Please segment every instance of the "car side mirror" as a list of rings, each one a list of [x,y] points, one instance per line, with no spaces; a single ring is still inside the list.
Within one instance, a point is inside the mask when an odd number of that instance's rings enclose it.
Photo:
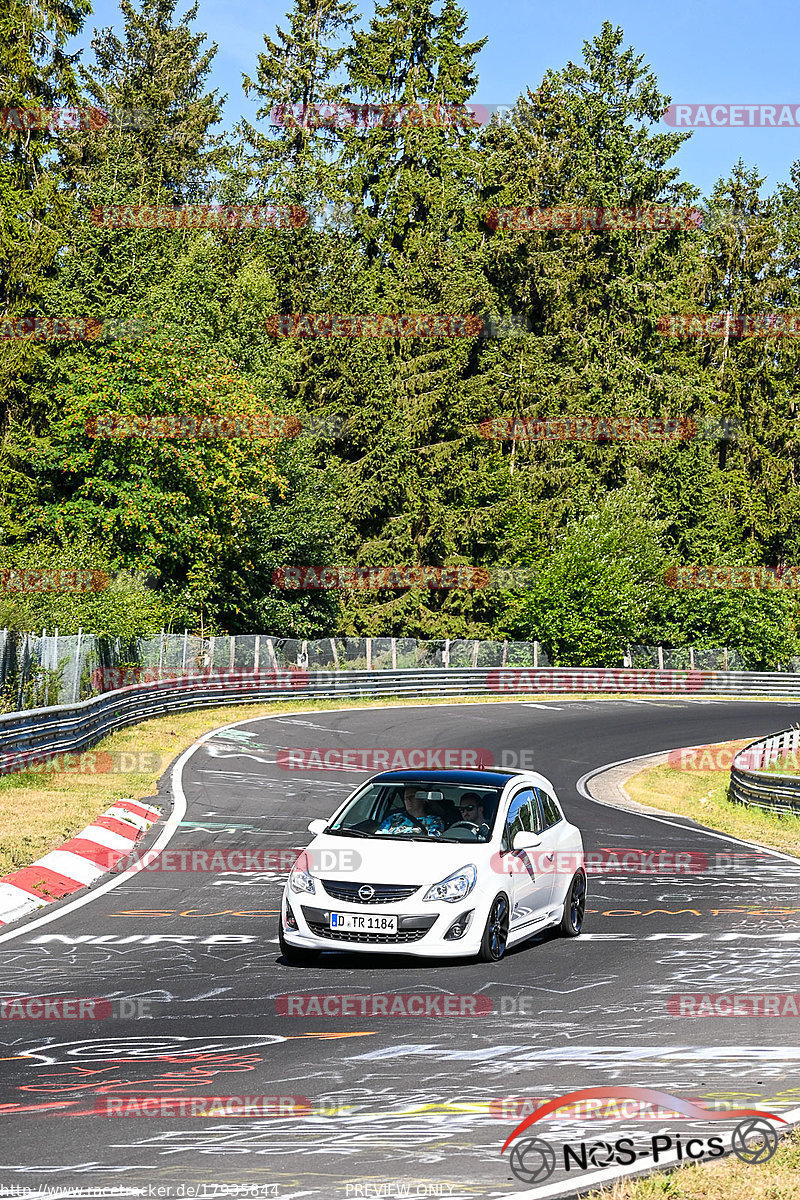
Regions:
[[[308,824],[307,828],[309,832],[316,836],[324,832],[327,826],[327,821],[324,819],[315,819]]]
[[[513,843],[513,849],[516,851],[538,848],[541,844],[541,839],[538,835],[529,832],[521,831],[514,836]]]

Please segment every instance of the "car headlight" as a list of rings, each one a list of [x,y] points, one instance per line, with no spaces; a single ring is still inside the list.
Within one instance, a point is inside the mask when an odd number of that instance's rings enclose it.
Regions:
[[[461,868],[430,888],[423,897],[423,901],[444,901],[450,903],[454,903],[463,899],[473,890],[477,879],[477,869],[472,863]]]
[[[292,891],[296,893],[304,893],[315,894],[315,883],[313,878],[309,872],[304,866],[295,864],[291,872],[289,878],[289,886]]]

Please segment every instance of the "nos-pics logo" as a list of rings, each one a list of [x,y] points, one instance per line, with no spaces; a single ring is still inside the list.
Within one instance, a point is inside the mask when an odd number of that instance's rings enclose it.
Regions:
[[[664,1161],[698,1161],[704,1158],[718,1158],[725,1153],[724,1136],[696,1137],[662,1134],[649,1138],[638,1147],[633,1138],[623,1137],[610,1141],[563,1143],[557,1149],[543,1138],[534,1137],[518,1142],[510,1151],[510,1166],[514,1176],[526,1183],[542,1183],[554,1173],[562,1157],[564,1171],[631,1165],[641,1159],[640,1166],[656,1165]],[[704,1122],[742,1117],[730,1136],[731,1149],[735,1155],[748,1164],[767,1162],[777,1150],[778,1137],[772,1121],[785,1124],[782,1117],[762,1110],[746,1109],[708,1110],[679,1097],[653,1089],[637,1087],[593,1087],[569,1093],[542,1105],[517,1126],[503,1145],[501,1154],[524,1132],[539,1120],[560,1108],[581,1100],[600,1098],[619,1100],[632,1099]]]

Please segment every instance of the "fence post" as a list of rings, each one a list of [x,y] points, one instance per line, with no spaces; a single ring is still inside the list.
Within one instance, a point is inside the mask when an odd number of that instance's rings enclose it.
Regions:
[[[372,670],[372,638],[366,638],[366,670]]]
[[[663,671],[664,667],[663,648],[660,644],[657,648],[658,662],[658,669]]]
[[[255,635],[254,652],[254,674],[258,674],[260,662],[260,635]]]
[[[728,649],[726,646],[723,650],[723,670],[728,671]]]
[[[507,640],[504,640],[503,645],[502,664],[501,662],[502,667],[505,667],[507,662],[507,654],[508,644]]]
[[[165,632],[163,628],[162,629],[159,636],[159,654],[158,675],[159,681],[162,676],[164,640],[164,636]]]
[[[397,659],[396,638],[392,637],[391,640],[391,646],[392,668],[393,670],[397,668]]]
[[[296,664],[304,669],[306,669],[308,665],[307,656],[307,651],[308,641],[304,639],[301,643],[300,657],[301,661]]]
[[[446,639],[443,654],[443,666],[448,670],[450,666],[450,639]]]
[[[478,664],[479,644],[479,640],[474,640],[473,644],[472,665],[473,669],[476,669]]]
[[[188,635],[188,630],[185,629],[183,638],[182,659],[181,673],[185,675]]]
[[[208,666],[210,674],[213,674],[214,666],[215,642],[215,637],[213,634],[209,640],[209,662]]]
[[[271,667],[274,671],[278,671],[278,664],[275,652],[272,638],[267,638],[266,641],[268,653],[270,660]]]
[[[533,665],[534,669],[538,669],[538,655],[539,643],[535,640],[533,644]]]
[[[334,670],[338,672],[340,668],[339,665],[338,653],[336,645],[335,638],[331,638],[330,641],[331,648],[334,665]]]
[[[690,669],[693,671],[695,668],[694,652],[694,648],[690,646],[689,651],[689,655]]]
[[[234,668],[235,658],[235,636],[229,636],[229,671],[232,672]]]
[[[76,648],[72,703],[77,703],[79,690],[80,678],[80,657],[82,638],[82,627],[78,627],[77,642]]]

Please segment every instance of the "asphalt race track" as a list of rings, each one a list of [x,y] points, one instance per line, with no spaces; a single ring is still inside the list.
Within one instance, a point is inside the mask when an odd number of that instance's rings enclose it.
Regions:
[[[520,1118],[497,1105],[505,1097],[551,1097],[591,1085],[639,1085],[686,1097],[787,1112],[800,1104],[800,1033],[797,1019],[754,1016],[706,1019],[670,1016],[667,999],[677,993],[796,991],[800,933],[800,863],[751,849],[677,820],[653,820],[595,803],[577,794],[576,782],[594,768],[640,754],[774,732],[798,719],[794,703],[596,699],[309,712],[245,723],[189,751],[181,774],[187,809],[169,847],[266,849],[306,844],[308,820],[326,815],[364,776],[353,772],[289,772],[276,765],[277,749],[289,747],[482,747],[494,753],[533,751],[533,765],[552,780],[569,816],[582,828],[586,848],[689,852],[715,866],[690,873],[590,874],[587,919],[580,939],[543,934],[494,965],[326,954],[313,968],[288,967],[278,955],[276,914],[284,873],[143,871],[77,908],[67,904],[0,936],[3,994],[147,999],[151,1017],[3,1022],[0,1182],[3,1188],[145,1188],[145,1195],[225,1194],[223,1185],[243,1184],[286,1198],[416,1194],[474,1197],[527,1194],[499,1149]],[[494,1012],[475,1017],[298,1017],[277,1015],[275,998],[288,992],[482,994],[493,998]],[[281,1117],[110,1117],[96,1113],[111,1097],[161,1096],[305,1096],[312,1110]],[[654,1133],[691,1127],[640,1120],[617,1124],[548,1120],[536,1128],[552,1144],[628,1135],[645,1145]]]

